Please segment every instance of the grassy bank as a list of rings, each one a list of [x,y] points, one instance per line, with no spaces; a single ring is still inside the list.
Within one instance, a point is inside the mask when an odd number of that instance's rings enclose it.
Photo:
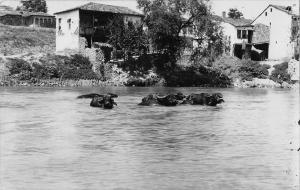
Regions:
[[[55,29],[41,28],[35,28],[20,26],[14,26],[4,25],[0,24],[0,54],[5,55],[3,56],[30,53],[50,53],[55,51]]]

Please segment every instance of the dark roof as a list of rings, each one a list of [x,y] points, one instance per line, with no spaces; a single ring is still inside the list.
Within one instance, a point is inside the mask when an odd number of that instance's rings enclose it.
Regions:
[[[53,17],[55,16],[46,13],[40,12],[31,12],[15,11],[2,11],[4,12],[0,12],[0,16],[10,15],[19,16],[27,17],[32,16],[42,16]]]
[[[81,10],[92,11],[101,12],[116,13],[120,14],[129,15],[143,16],[143,15],[132,10],[126,7],[115,6],[102,4],[96,3],[94,3],[90,2],[90,3],[70,9],[69,9],[59,12],[54,13],[54,14],[58,14],[75,10]]]
[[[228,23],[236,27],[241,26],[251,26],[251,24],[252,20],[243,18],[237,19],[230,18],[226,17],[222,17],[215,15],[213,15],[213,19],[214,19],[218,21]]]
[[[291,11],[287,10],[287,7],[289,6],[283,6],[270,4],[268,7],[272,6],[273,7],[277,9],[287,13],[291,15],[297,15],[295,14]],[[291,5],[290,7],[292,8]]]
[[[11,15],[17,16],[21,16],[21,13],[17,11],[1,11],[0,14],[0,16]]]
[[[271,4],[269,5],[255,18],[252,23],[258,18],[270,7],[272,7],[288,14],[292,16],[299,16],[295,14],[291,11],[287,10],[287,7],[289,6],[284,6]]]
[[[35,16],[41,16],[54,17],[54,15],[52,15],[42,12],[21,12],[24,17]]]
[[[0,12],[7,11],[13,11],[13,8],[9,6],[4,5],[0,5]]]
[[[255,25],[254,26],[254,31],[252,39],[252,43],[256,44],[269,43],[270,39],[270,30],[269,26],[262,24],[257,24]]]

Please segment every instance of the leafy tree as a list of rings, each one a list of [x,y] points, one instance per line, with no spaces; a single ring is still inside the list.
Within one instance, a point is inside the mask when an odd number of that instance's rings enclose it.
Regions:
[[[109,38],[108,43],[112,45],[116,48],[123,51],[123,57],[126,59],[130,58],[134,53],[139,53],[139,55],[141,51],[146,48],[147,44],[148,44],[146,36],[143,30],[142,25],[138,24],[136,24],[136,25],[131,22],[125,23],[123,17],[121,16],[115,16],[110,22],[107,27],[107,28],[109,32]]]
[[[21,0],[21,4],[23,5],[17,7],[17,10],[21,11],[36,12],[42,12],[47,13],[47,7],[46,0]]]
[[[145,15],[145,23],[148,28],[149,36],[157,52],[168,56],[172,64],[174,64],[181,53],[187,46],[188,48],[187,38],[181,35],[183,30],[188,30],[192,31],[194,35],[193,40],[198,41],[198,46],[195,50],[193,57],[202,57],[195,54],[204,53],[204,49],[215,49],[211,47],[214,46],[213,42],[219,40],[221,36],[219,29],[216,22],[212,21],[212,17],[209,6],[207,4],[208,0],[137,0],[139,8],[143,10]],[[201,56],[207,56],[210,53],[206,53]],[[205,43],[209,43],[208,47]]]
[[[228,13],[228,17],[231,18],[235,19],[239,19],[243,17],[243,13],[238,10],[239,9],[234,8],[230,8]]]

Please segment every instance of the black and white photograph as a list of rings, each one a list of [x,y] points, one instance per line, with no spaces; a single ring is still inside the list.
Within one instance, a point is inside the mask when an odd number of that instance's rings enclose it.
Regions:
[[[300,19],[300,0],[0,0],[0,190],[300,190],[300,95],[299,91]]]

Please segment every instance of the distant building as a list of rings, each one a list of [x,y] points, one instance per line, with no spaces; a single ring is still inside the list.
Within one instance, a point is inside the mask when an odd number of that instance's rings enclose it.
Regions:
[[[108,23],[114,16],[119,15],[123,16],[125,23],[131,22],[134,23],[141,23],[143,15],[134,11],[133,11],[126,7],[113,6],[95,3],[89,3],[84,5],[70,9],[55,13],[56,17],[57,26],[56,27],[56,51],[63,51],[67,49],[72,50],[79,51],[83,48],[90,48],[94,42],[107,42],[107,37],[104,28]]]
[[[40,27],[55,28],[55,17],[52,15],[46,13],[38,12],[34,12],[14,11],[9,11],[5,10],[7,11],[0,11],[0,23],[7,25],[21,26]]]
[[[16,11],[4,11],[0,12],[0,22],[1,24],[10,25],[19,26],[24,25],[24,21],[21,13]]]
[[[22,15],[24,19],[24,24],[25,26],[38,27],[55,28],[56,25],[55,16],[46,13],[40,12],[21,12],[23,13]]]
[[[266,35],[265,38],[258,39],[258,36],[254,41],[254,45],[258,48],[268,51],[267,59],[276,59],[291,58],[295,55],[295,50],[297,34],[299,29],[298,20],[299,22],[299,16],[293,13],[293,7],[289,6],[285,7],[276,5],[270,5],[262,11],[260,15],[257,16],[251,24],[254,25],[260,24],[262,31],[258,32],[255,36]]]

